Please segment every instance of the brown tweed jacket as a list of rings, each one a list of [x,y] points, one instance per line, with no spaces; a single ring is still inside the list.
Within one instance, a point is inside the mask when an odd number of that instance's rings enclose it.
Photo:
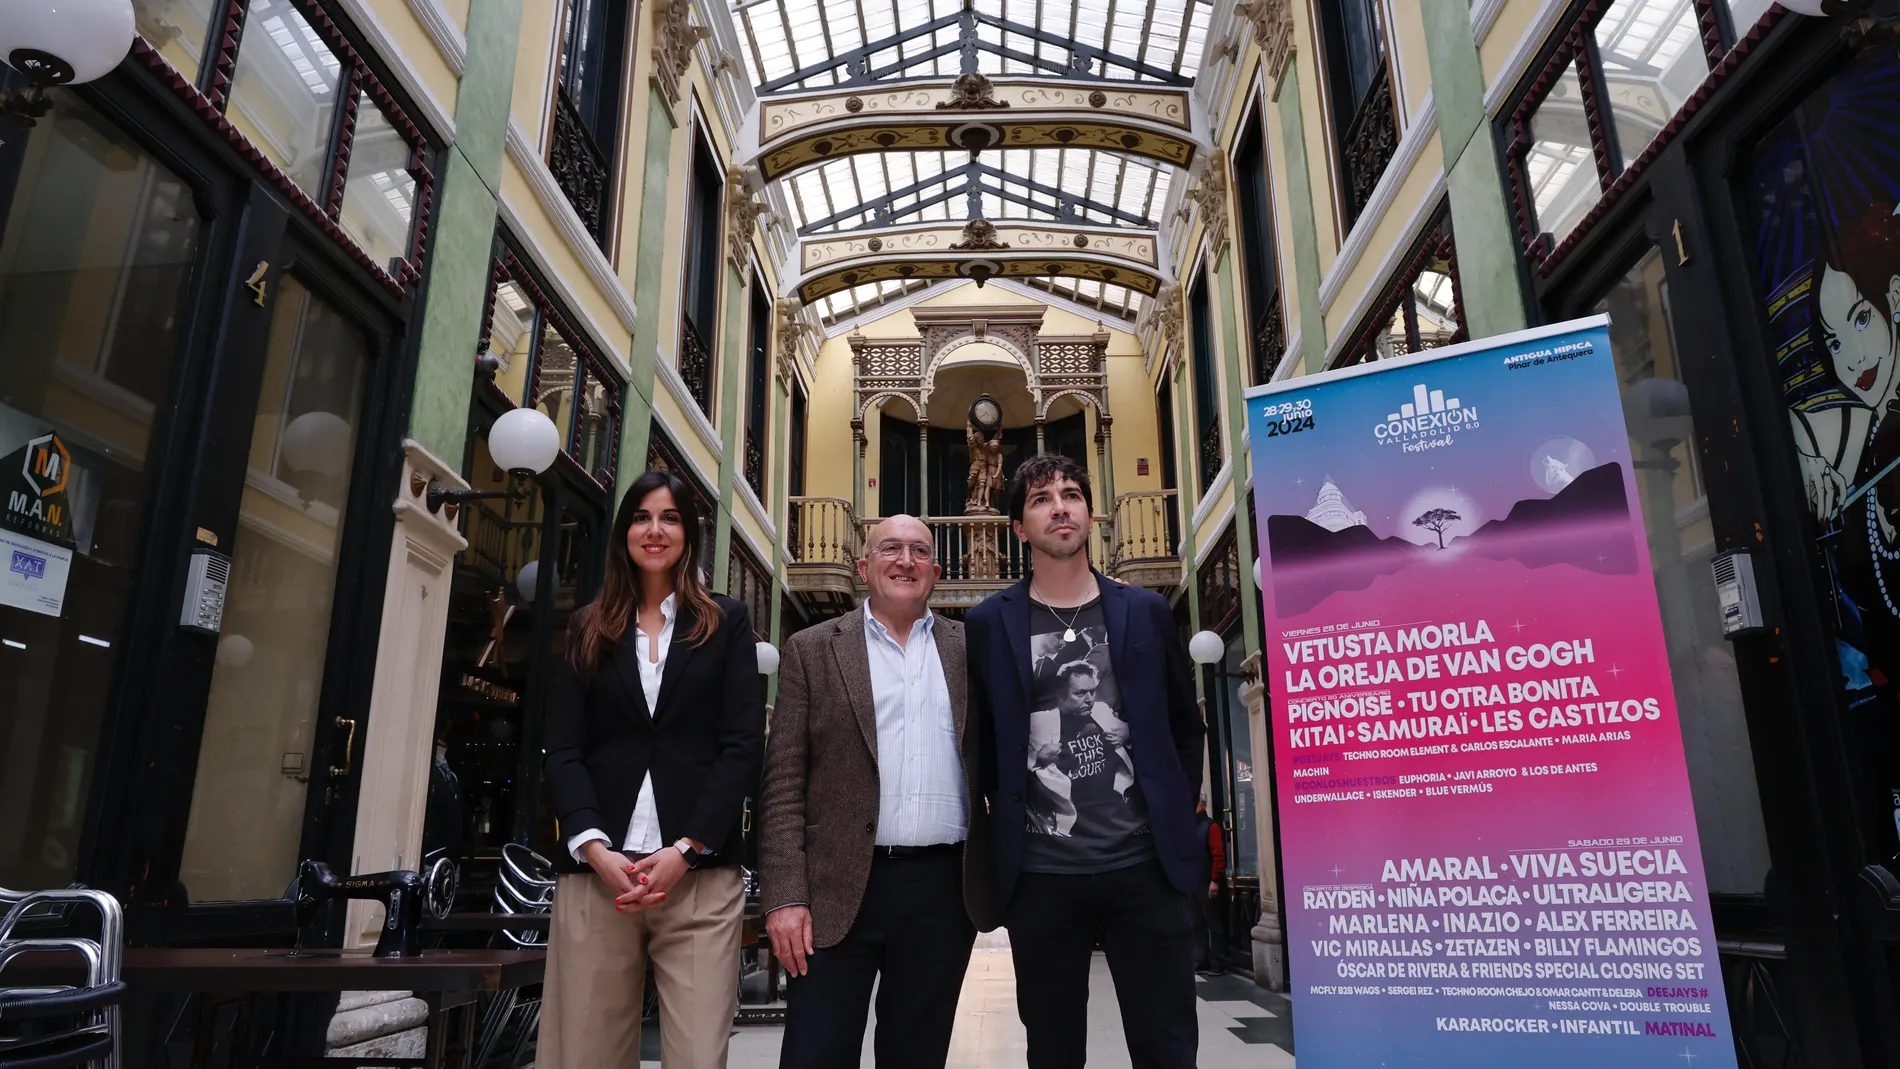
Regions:
[[[802,903],[812,912],[814,945],[823,948],[842,942],[855,921],[868,880],[880,807],[875,709],[862,607],[842,617],[801,631],[787,640],[781,664],[777,700],[770,720],[761,805],[760,872],[764,910]],[[973,924],[985,931],[997,926],[990,907],[989,847],[976,771],[980,746],[975,719],[967,716],[967,675],[963,624],[940,616],[934,625],[937,650],[946,679],[972,812],[964,863],[964,897]]]

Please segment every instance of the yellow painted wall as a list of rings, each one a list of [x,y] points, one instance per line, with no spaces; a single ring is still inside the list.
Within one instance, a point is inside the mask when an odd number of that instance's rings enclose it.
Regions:
[[[854,445],[851,430],[853,369],[850,349],[844,336],[827,339],[822,346],[815,364],[812,388],[808,396],[805,471],[805,487],[808,495],[835,497],[850,500],[852,496]]]
[[[1531,29],[1537,15],[1543,4],[1540,0],[1507,0],[1486,38],[1479,43],[1480,61],[1487,88],[1505,73],[1504,67],[1516,50],[1520,41]]]
[[[1295,49],[1293,61],[1299,72],[1300,102],[1313,201],[1320,271],[1323,278],[1336,256],[1343,238],[1337,226],[1329,115],[1321,89],[1325,79],[1317,66],[1319,29],[1307,4],[1320,0],[1291,4],[1295,27],[1294,33]]]
[[[1401,126],[1406,127],[1430,91],[1431,74],[1421,7],[1416,0],[1389,0],[1386,7],[1390,48],[1389,56],[1399,94],[1396,98]]]

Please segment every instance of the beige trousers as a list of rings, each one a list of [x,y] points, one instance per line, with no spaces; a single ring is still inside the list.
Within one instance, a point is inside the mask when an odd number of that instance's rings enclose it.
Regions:
[[[741,872],[736,865],[686,873],[662,906],[634,913],[617,913],[613,895],[595,873],[560,875],[554,900],[536,1065],[541,1069],[639,1069],[645,964],[652,960],[659,996],[662,1069],[724,1069],[738,1001],[739,951],[744,902]]]

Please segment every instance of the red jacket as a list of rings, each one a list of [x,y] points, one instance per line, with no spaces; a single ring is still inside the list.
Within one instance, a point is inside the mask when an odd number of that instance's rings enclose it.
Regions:
[[[1212,863],[1210,877],[1210,882],[1220,882],[1224,877],[1225,861],[1224,838],[1221,826],[1217,821],[1208,826],[1208,845]]]

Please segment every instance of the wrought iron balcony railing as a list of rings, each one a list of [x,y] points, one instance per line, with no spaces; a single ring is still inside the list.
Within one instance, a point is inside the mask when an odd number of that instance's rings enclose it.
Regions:
[[[608,161],[585,126],[564,86],[557,88],[553,131],[549,149],[549,168],[557,184],[576,211],[591,236],[604,248],[608,232],[608,192],[611,175]]]
[[[708,345],[690,318],[682,317],[678,371],[695,402],[708,417],[712,419],[711,394],[712,358]]]
[[[749,428],[745,438],[743,456],[743,475],[747,484],[762,502],[765,497],[765,466],[763,449],[754,432]]]
[[[1349,125],[1340,150],[1346,222],[1348,229],[1363,211],[1398,146],[1398,130],[1389,75],[1381,64],[1373,85],[1362,100]]]

